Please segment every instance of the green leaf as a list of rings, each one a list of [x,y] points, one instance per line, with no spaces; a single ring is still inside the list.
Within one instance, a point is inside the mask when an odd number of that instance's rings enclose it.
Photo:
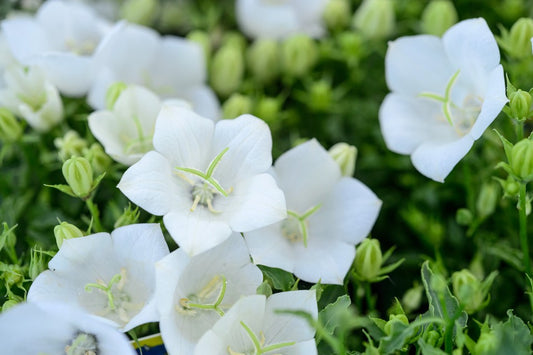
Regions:
[[[62,184],[52,185],[45,184],[44,186],[54,188],[70,196],[75,197],[79,197],[75,195],[70,187],[70,186]]]
[[[422,355],[446,355],[446,352],[433,346],[428,344],[423,338],[419,338],[418,340],[418,344],[421,351]]]
[[[505,323],[499,323],[494,326],[493,331],[498,340],[498,346],[489,354],[503,354],[526,355],[531,353],[531,346],[533,342],[533,337],[527,325],[518,317],[513,315],[512,309],[507,311],[509,318]]]
[[[494,129],[493,130],[498,136],[503,145],[506,157],[508,162],[511,162],[511,153],[513,146],[513,144],[506,139],[498,130]]]
[[[427,324],[444,323],[444,321],[437,317],[428,317],[426,318],[419,318],[408,325],[400,321],[396,321],[391,323],[389,334],[381,339],[379,346],[380,354],[389,354],[403,348],[413,335],[418,331],[420,327]]]
[[[270,281],[273,288],[277,290],[285,291],[289,291],[295,282],[294,276],[290,273],[281,269],[268,267],[263,265],[258,265],[262,272],[266,280]]]

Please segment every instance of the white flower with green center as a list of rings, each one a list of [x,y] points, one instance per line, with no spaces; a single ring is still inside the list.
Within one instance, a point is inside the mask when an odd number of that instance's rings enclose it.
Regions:
[[[15,64],[8,66],[4,73],[4,79],[5,87],[0,90],[0,105],[6,107],[16,115],[26,120],[31,127],[38,131],[43,132],[47,131],[63,119],[63,104],[58,91],[54,85],[49,81],[41,68],[36,66],[25,67]]]
[[[243,115],[233,120],[213,121],[199,116],[192,111],[176,106],[164,105],[157,119],[153,143],[155,150],[147,153],[144,157],[125,172],[117,187],[133,202],[153,215],[164,215],[164,223],[173,238],[190,255],[198,254],[219,244],[229,237],[232,231],[245,232],[280,221],[286,216],[284,193],[278,188],[273,177],[266,172],[271,166],[271,152],[272,142],[268,126],[262,120],[250,115]]]
[[[108,324],[77,308],[60,303],[22,303],[0,314],[0,332],[2,339],[2,354],[79,355],[135,355],[136,353],[126,336]]]
[[[379,213],[381,202],[369,188],[359,181],[350,177],[342,177],[339,166],[328,153],[316,140],[311,140],[286,152],[276,161],[273,171],[279,185],[285,194],[288,212],[288,217],[279,223],[245,233],[245,238],[252,257],[255,263],[280,268],[293,273],[302,280],[309,282],[321,282],[325,284],[341,284],[355,257],[355,245],[368,235]]]
[[[105,105],[105,99],[108,88],[115,82],[120,81],[129,84],[142,85],[158,95],[162,99],[177,98],[187,101],[192,107],[194,111],[205,117],[212,119],[218,119],[220,114],[220,105],[214,92],[206,85],[207,69],[203,51],[201,47],[196,43],[186,39],[174,36],[160,36],[154,29],[124,22],[117,24],[107,37],[95,55],[96,69],[97,74],[92,87],[88,95],[88,102],[94,109],[103,109]]]
[[[124,332],[138,325],[159,320],[154,302],[155,282],[155,263],[169,253],[164,237],[158,224],[135,224],[119,228],[111,233],[99,233],[84,237],[65,240],[59,251],[49,263],[50,269],[40,274],[34,281],[28,293],[28,302],[60,302],[77,306],[92,314],[107,320]]]
[[[239,26],[246,35],[252,38],[263,38],[282,39],[295,34],[306,34],[315,38],[322,37],[325,33],[323,21],[323,13],[328,0],[308,0],[304,1],[298,0],[237,0],[236,5],[236,15]]]
[[[158,310],[160,314],[160,328],[166,349],[171,354],[192,354],[195,346],[200,337],[218,321],[238,299],[244,296],[255,294],[257,287],[261,284],[263,276],[259,268],[251,263],[247,248],[241,236],[235,233],[223,243],[201,254],[191,257],[180,248],[157,263],[156,268],[156,299]]]
[[[400,154],[409,154],[416,169],[426,176],[436,181],[442,182],[460,160],[465,156],[472,146],[497,116],[507,101],[504,78],[497,44],[484,19],[479,18],[463,21],[453,26],[440,38],[429,35],[421,35],[401,38],[389,43],[386,59],[386,77],[388,85],[392,92],[385,97],[379,112],[381,128],[385,141],[389,149]]]
[[[102,39],[111,27],[109,23],[95,14],[92,9],[82,4],[57,0],[44,2],[34,17],[15,17],[2,21],[2,29],[10,49],[17,60],[24,65],[37,65],[42,67],[50,81],[65,95],[74,96],[81,96],[86,94],[93,80],[94,72],[92,55],[96,50]]]
[[[242,298],[208,331],[203,335],[196,346],[194,354],[199,355],[207,354],[214,355],[259,355],[263,354],[298,355],[312,355],[317,353],[314,337],[315,330],[310,326],[305,318],[289,313],[283,313],[283,311],[302,311],[308,313],[312,318],[317,319],[317,304],[314,290],[301,290],[274,294],[267,299],[264,295],[253,295]]]

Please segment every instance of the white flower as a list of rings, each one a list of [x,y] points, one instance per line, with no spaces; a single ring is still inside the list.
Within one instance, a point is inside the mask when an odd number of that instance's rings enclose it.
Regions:
[[[2,339],[2,354],[90,354],[109,355],[121,354],[128,355],[136,355],[126,336],[109,325],[74,307],[58,303],[45,303],[41,304],[23,303],[12,308],[0,315],[0,332]]]
[[[271,165],[271,152],[272,142],[268,126],[262,120],[250,115],[244,115],[232,120],[224,120],[217,123],[202,117],[187,109],[164,104],[157,119],[153,143],[156,150],[147,153],[144,157],[125,172],[117,187],[132,201],[153,215],[164,215],[165,226],[181,248],[192,256],[213,247],[229,237],[232,231],[245,232],[274,223],[284,218],[286,214],[284,196],[272,177],[265,172]]]
[[[93,70],[92,55],[110,26],[106,21],[99,17],[89,8],[82,4],[57,0],[44,2],[34,17],[18,17],[2,21],[2,28],[10,48],[15,58],[24,65],[38,65],[43,68],[50,81],[63,93],[70,96],[81,96],[86,94],[92,82],[94,74]]]
[[[453,26],[444,34],[442,39],[429,35],[405,37],[389,43],[386,59],[386,77],[388,85],[392,92],[386,96],[379,113],[381,128],[385,141],[389,149],[400,154],[410,154],[414,166],[424,175],[441,183],[496,117],[507,101],[502,67],[499,63],[500,57],[497,44],[485,21],[480,18],[463,21]]]
[[[5,70],[4,75],[5,88],[0,89],[0,104],[8,109],[18,116],[24,118],[30,126],[39,131],[43,132],[47,131],[63,119],[63,104],[58,91],[54,85],[49,82],[41,68],[35,66],[25,67],[16,64],[12,64]]]
[[[314,290],[295,291],[278,293],[271,296],[267,299],[264,295],[254,295],[242,298],[201,338],[196,347],[194,354],[199,355],[208,354],[212,355],[247,354],[313,355],[317,353],[314,337],[315,330],[310,326],[305,318],[296,315],[278,312],[286,310],[308,312],[315,320],[317,316],[317,304]]]
[[[162,98],[178,98],[189,101],[194,110],[201,115],[213,119],[218,119],[220,109],[218,100],[212,90],[205,85],[207,73],[204,53],[199,45],[186,39],[173,36],[166,36],[162,37],[152,29],[137,25],[121,22],[115,26],[113,30],[106,38],[98,52],[95,56],[97,65],[97,76],[88,96],[88,103],[97,110],[105,107],[105,95],[110,85],[117,81],[121,81],[127,84],[138,84],[144,86],[157,94]]]
[[[127,331],[143,323],[159,321],[154,301],[155,281],[155,263],[170,252],[158,224],[135,224],[119,228],[111,233],[99,233],[84,237],[65,240],[59,251],[49,263],[49,270],[42,273],[33,281],[28,294],[28,302],[59,302],[76,305],[95,315],[107,320],[123,331]]]
[[[279,185],[285,194],[288,213],[288,217],[279,223],[245,233],[245,238],[255,263],[280,268],[293,273],[303,281],[341,284],[355,257],[355,245],[368,235],[377,217],[381,203],[374,193],[358,180],[350,177],[342,177],[339,166],[322,146],[313,139],[294,148],[280,156],[273,169]]]
[[[235,233],[223,243],[218,246],[191,258],[180,248],[157,263],[156,268],[156,301],[160,316],[160,328],[166,349],[171,354],[192,354],[198,340],[240,297],[255,294],[257,288],[262,282],[262,274],[258,267],[252,264],[249,257],[248,250],[241,236]]]
[[[323,36],[325,32],[322,18],[324,10],[328,0],[308,0],[304,1],[298,0],[237,0],[236,5],[236,15],[239,26],[246,35],[253,38],[263,38],[282,39],[298,33],[306,34],[312,37],[317,38]]]

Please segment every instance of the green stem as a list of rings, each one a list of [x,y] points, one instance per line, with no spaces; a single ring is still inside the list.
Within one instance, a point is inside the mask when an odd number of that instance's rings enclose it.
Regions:
[[[369,313],[371,313],[375,311],[375,303],[373,297],[372,299],[371,286],[370,282],[364,282],[365,294],[368,307]]]
[[[89,210],[91,214],[93,221],[94,231],[97,232],[102,232],[104,231],[101,224],[100,217],[100,213],[97,205],[92,201],[92,197],[85,200],[87,207]]]
[[[527,226],[526,203],[526,183],[521,181],[520,185],[519,196],[519,214],[520,236],[520,241],[523,254],[523,261],[524,269],[527,275],[531,277],[531,272],[530,261],[528,240],[527,231]]]

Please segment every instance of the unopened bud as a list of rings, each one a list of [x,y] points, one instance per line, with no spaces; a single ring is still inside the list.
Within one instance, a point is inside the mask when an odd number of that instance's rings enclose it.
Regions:
[[[332,90],[331,85],[328,81],[321,80],[320,81],[314,82],[309,89],[309,98],[307,102],[309,108],[313,111],[321,112],[326,111],[330,108],[332,101]]]
[[[43,271],[47,268],[47,266],[45,262],[43,257],[43,253],[39,250],[33,249],[31,253],[31,257],[29,267],[28,273],[31,279],[31,280],[35,280],[36,277]]]
[[[120,9],[121,17],[126,20],[130,22],[140,24],[146,26],[150,25],[153,21],[159,9],[159,5],[157,0],[125,0]]]
[[[202,47],[204,53],[204,57],[205,57],[207,61],[211,56],[212,49],[211,44],[211,40],[208,34],[204,31],[198,30],[190,31],[186,38],[193,42],[194,42],[198,44]]]
[[[420,285],[416,285],[406,291],[402,298],[402,304],[406,312],[409,313],[419,308],[421,304],[422,299],[422,295],[424,288]]]
[[[429,2],[422,14],[422,19],[421,28],[423,33],[440,36],[449,28],[457,22],[458,18],[456,10],[452,2],[448,0],[434,0]]]
[[[81,138],[76,131],[70,130],[63,137],[54,139],[54,144],[58,150],[59,158],[64,161],[74,156],[81,156],[87,148],[87,141]]]
[[[330,148],[328,152],[331,157],[336,161],[340,168],[343,176],[353,176],[355,169],[357,154],[357,147],[342,142],[336,144]]]
[[[513,197],[519,194],[520,184],[514,179],[510,176],[506,179],[506,180],[502,182],[502,186],[504,190],[505,195],[508,196]]]
[[[292,77],[301,77],[307,74],[314,66],[318,56],[318,49],[314,40],[308,36],[300,34],[289,37],[283,41],[281,49],[281,60],[283,72]]]
[[[106,100],[106,107],[108,110],[112,110],[116,102],[123,91],[127,88],[127,84],[123,82],[115,82],[115,83],[111,85],[108,89],[106,93],[105,102]]]
[[[483,304],[486,296],[482,289],[480,281],[467,269],[464,269],[460,271],[452,274],[452,281],[453,291],[455,295],[464,307],[465,311],[469,313],[472,313],[479,309]]]
[[[392,0],[364,0],[355,13],[353,22],[356,29],[357,29],[366,37],[372,39],[382,39],[388,37],[394,32],[395,26],[395,19],[394,4]]]
[[[280,53],[279,44],[277,41],[270,39],[256,39],[248,49],[246,53],[247,66],[249,68],[253,78],[261,83],[267,83],[272,81],[279,75],[280,67],[279,63],[280,61]]]
[[[521,18],[514,23],[509,32],[503,32],[500,43],[505,50],[514,58],[519,59],[529,58],[532,54],[532,48],[531,39],[533,36],[533,19],[529,18]]]
[[[224,102],[222,107],[223,113],[223,118],[234,118],[239,116],[243,114],[251,113],[253,104],[251,99],[247,96],[238,93],[234,93]]]
[[[466,226],[470,225],[473,221],[473,216],[472,212],[468,209],[464,208],[461,208],[457,210],[456,215],[456,221],[459,225]]]
[[[243,54],[245,50],[247,45],[247,41],[245,37],[239,32],[233,31],[232,31],[224,33],[221,44],[223,46],[231,46],[238,49],[242,52]]]
[[[392,327],[394,323],[399,322],[404,324],[407,325],[409,324],[408,319],[405,314],[391,314],[383,329],[386,334],[390,334],[391,330]]]
[[[349,1],[345,0],[330,0],[325,7],[323,17],[326,25],[330,30],[335,31],[341,30],[346,28],[350,22],[351,12]]]
[[[277,98],[263,96],[259,100],[256,105],[254,112],[256,116],[262,119],[270,125],[274,126],[280,123],[281,100]]]
[[[122,215],[117,219],[114,225],[115,229],[120,227],[123,226],[137,223],[140,215],[140,212],[138,207],[132,208],[132,206],[128,204],[128,207],[124,209],[124,211]]]
[[[83,237],[83,232],[78,228],[74,225],[66,222],[62,222],[54,227],[54,234],[58,248],[61,248],[64,240],[76,238]]]
[[[89,160],[94,172],[99,175],[106,171],[109,167],[111,163],[111,159],[104,151],[103,147],[97,143],[93,143],[88,150],[84,154],[85,158]]]
[[[510,115],[511,117],[520,121],[524,121],[530,116],[531,112],[532,98],[529,92],[518,89],[509,95],[509,99]]]
[[[211,69],[211,85],[216,92],[223,96],[228,96],[232,93],[237,91],[242,82],[244,71],[244,62],[242,52],[237,46],[229,45],[225,45],[218,50],[212,60]]]
[[[476,202],[476,209],[478,214],[480,218],[485,218],[491,215],[494,211],[499,200],[499,189],[496,183],[492,182],[482,183],[481,189]]]
[[[520,141],[513,146],[511,152],[511,160],[510,164],[512,172],[523,181],[529,181],[533,180],[533,141],[529,139],[525,138]]]
[[[75,195],[83,199],[87,198],[93,188],[93,171],[91,165],[87,159],[82,157],[73,157],[64,162],[62,169],[63,176]]]
[[[376,239],[371,239],[367,238],[356,248],[355,267],[355,271],[362,280],[369,281],[374,280],[378,276],[381,269],[383,259],[379,241]]]
[[[20,123],[12,113],[8,109],[4,108],[0,108],[0,139],[5,142],[13,142],[17,141],[20,137],[22,133],[22,127]]]

